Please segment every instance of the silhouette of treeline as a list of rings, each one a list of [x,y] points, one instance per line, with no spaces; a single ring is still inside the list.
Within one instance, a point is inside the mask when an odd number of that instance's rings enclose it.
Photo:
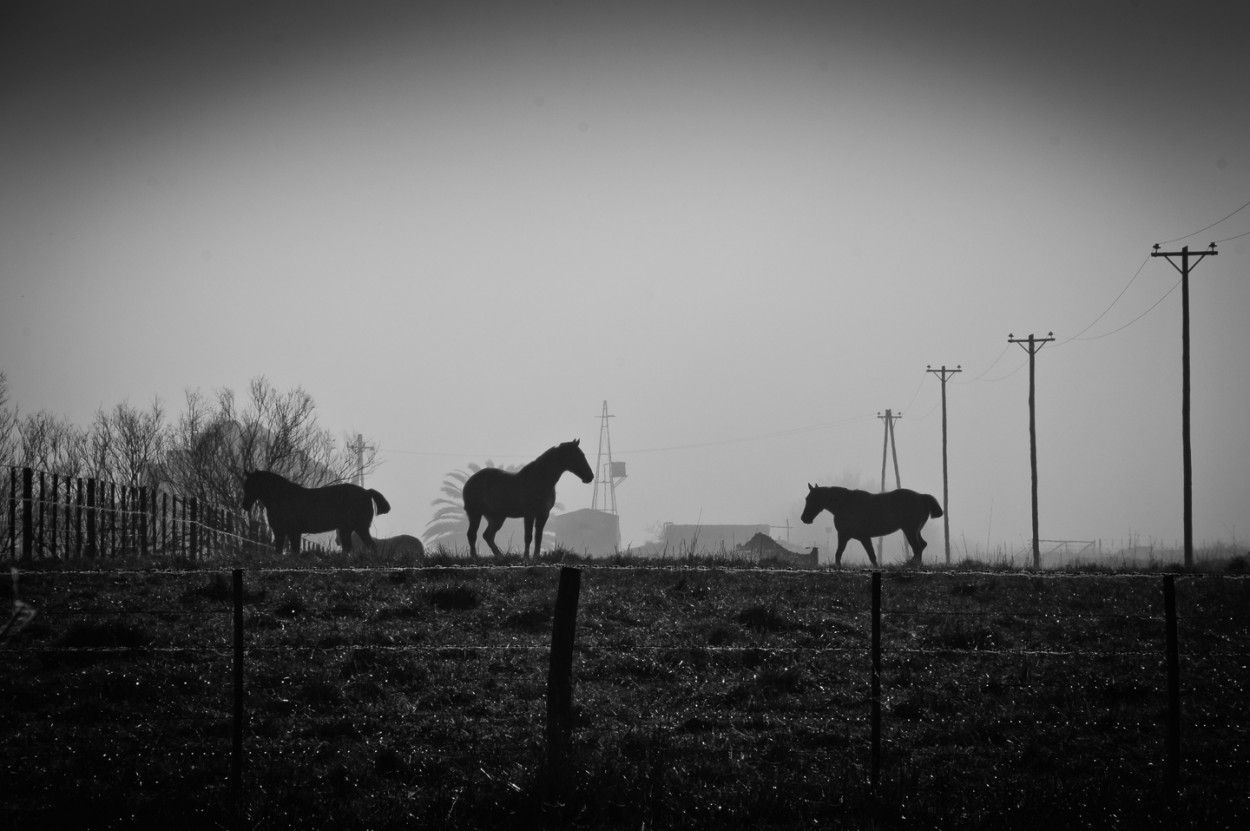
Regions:
[[[145,541],[159,551],[192,551],[201,542],[194,535],[216,529],[224,536],[236,532],[244,475],[249,469],[273,470],[311,487],[347,479],[376,467],[376,442],[364,445],[363,457],[318,424],[314,398],[300,387],[281,393],[263,376],[251,380],[244,401],[227,388],[208,396],[198,390],[187,390],[184,411],[171,421],[159,399],[143,410],[124,401],[110,410],[100,409],[85,428],[46,411],[24,414],[8,398],[7,378],[0,372],[0,462],[9,468],[0,479],[0,550],[19,551],[29,546],[23,534],[30,533],[37,549],[42,531],[44,552],[68,553],[140,551]],[[71,527],[81,511],[81,528]],[[94,529],[88,527],[94,516],[100,520]]]

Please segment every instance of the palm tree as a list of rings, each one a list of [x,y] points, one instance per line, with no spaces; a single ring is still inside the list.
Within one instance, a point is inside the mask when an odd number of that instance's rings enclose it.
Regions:
[[[447,474],[440,488],[443,497],[434,499],[430,504],[437,509],[421,535],[428,551],[441,547],[452,550],[467,545],[468,520],[464,510],[462,489],[468,478],[481,469],[499,467],[488,459],[483,466],[471,462],[466,469],[452,471]],[[507,549],[509,539],[523,540],[523,523],[518,519],[508,519],[500,530],[497,538],[502,548]],[[500,468],[506,471],[513,472],[519,469],[519,464]],[[557,502],[553,510],[562,511],[564,506]],[[550,532],[545,532],[544,537],[548,536]]]

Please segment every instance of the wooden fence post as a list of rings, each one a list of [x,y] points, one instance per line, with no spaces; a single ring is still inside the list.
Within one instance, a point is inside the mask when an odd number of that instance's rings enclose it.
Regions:
[[[579,599],[581,571],[575,568],[561,567],[554,615],[548,685],[547,715],[548,786],[559,787],[567,776],[567,760],[572,724],[572,664],[577,608]]]
[[[140,552],[145,561],[149,554],[148,525],[149,507],[148,490],[146,486],[140,486],[138,490],[139,512],[139,528]]]
[[[241,569],[233,569],[233,648],[234,656],[233,679],[233,722],[231,776],[231,787],[232,801],[237,818],[241,796],[242,786],[244,711],[244,647],[243,630],[243,573]]]
[[[60,489],[60,476],[54,472],[51,476],[51,490],[52,494],[51,513],[51,527],[49,551],[53,559],[56,559],[58,552],[58,524]]]
[[[95,478],[88,478],[87,483],[87,553],[89,557],[94,558],[99,554],[98,537],[98,519],[96,507],[97,499],[97,484]]]
[[[874,792],[878,790],[880,779],[881,755],[881,571],[874,571],[872,575],[871,590],[872,595],[871,656],[871,785]]]
[[[84,550],[84,520],[83,516],[85,500],[84,493],[84,481],[77,477],[75,491],[75,556],[81,560]]]
[[[116,484],[110,481],[107,486],[108,500],[108,507],[107,511],[109,532],[108,537],[108,544],[110,555],[116,558],[118,554],[118,508],[116,494]]]
[[[130,488],[123,484],[119,490],[119,497],[116,507],[116,522],[120,525],[119,536],[119,548],[122,556],[132,553],[130,538],[130,533],[134,527],[129,514],[130,502]]]
[[[16,529],[17,509],[17,471],[16,467],[9,467],[9,488],[8,511],[9,549],[15,559],[17,555],[17,547],[16,543],[17,535]]]
[[[191,559],[193,563],[199,560],[199,544],[200,540],[199,527],[199,505],[198,498],[192,497],[190,500],[190,543]]]
[[[33,470],[29,468],[23,468],[22,495],[22,561],[29,561],[32,555],[34,542],[33,537]]]
[[[1167,785],[1172,799],[1178,793],[1180,766],[1180,700],[1179,655],[1174,575],[1169,574],[1163,576],[1168,684],[1167,747]]]
[[[45,550],[45,530],[47,510],[47,492],[45,475],[44,471],[39,471],[38,477],[39,487],[39,495],[36,501],[38,508],[38,520],[35,551],[42,557]]]

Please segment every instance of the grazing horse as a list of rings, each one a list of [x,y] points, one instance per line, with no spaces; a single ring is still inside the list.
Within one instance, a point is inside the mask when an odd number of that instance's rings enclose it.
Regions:
[[[390,511],[390,503],[377,491],[345,482],[318,488],[306,488],[270,471],[254,471],[246,474],[242,508],[249,511],[258,500],[266,510],[269,524],[274,534],[274,550],[281,555],[287,541],[293,553],[299,553],[302,534],[337,531],[343,552],[348,553],[351,547],[351,533],[355,532],[371,551],[376,547],[368,531],[373,519],[375,506],[378,515]]]
[[[477,529],[483,516],[488,520],[482,537],[496,557],[503,555],[493,539],[506,518],[524,518],[524,557],[528,557],[531,538],[534,543],[534,558],[538,556],[544,527],[555,502],[555,486],[561,475],[566,471],[578,476],[585,484],[594,480],[594,474],[577,440],[555,445],[514,473],[495,468],[482,468],[468,478],[462,489],[464,509],[468,519],[467,537],[471,556],[476,556]]]
[[[920,530],[929,518],[943,516],[942,508],[934,496],[904,489],[877,494],[840,487],[819,487],[810,484],[801,520],[809,525],[822,510],[827,510],[834,515],[834,524],[839,536],[834,563],[839,566],[844,549],[851,539],[859,540],[864,547],[873,566],[877,565],[871,537],[885,535],[902,530],[914,553],[912,563],[919,566],[926,543],[920,536]]]

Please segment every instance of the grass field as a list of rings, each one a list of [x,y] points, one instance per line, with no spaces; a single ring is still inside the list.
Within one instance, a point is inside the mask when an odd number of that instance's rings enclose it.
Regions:
[[[1183,722],[1180,792],[1165,789],[1167,703],[1161,575],[1027,573],[970,566],[921,572],[887,569],[883,576],[881,785],[870,787],[870,573],[626,561],[583,563],[576,637],[571,771],[558,783],[544,776],[547,672],[558,567],[433,558],[420,568],[343,569],[330,560],[294,568],[248,567],[244,579],[246,727],[240,800],[231,800],[232,595],[229,571],[210,568],[81,570],[61,567],[22,572],[20,596],[39,610],[33,623],[2,647],[3,827],[130,827],[159,820],[165,827],[328,828],[720,828],[739,823],[755,828],[1241,828],[1250,810],[1250,585],[1238,560],[1227,571],[1177,576]]]

